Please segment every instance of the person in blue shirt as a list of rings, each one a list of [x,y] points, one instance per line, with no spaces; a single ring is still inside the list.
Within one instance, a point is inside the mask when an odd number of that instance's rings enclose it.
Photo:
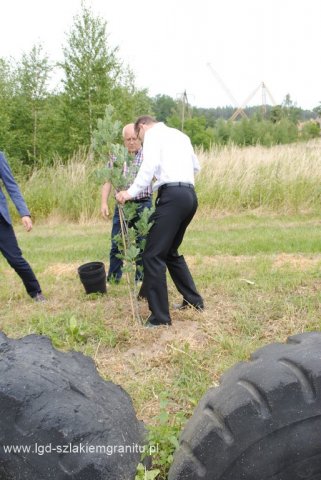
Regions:
[[[21,249],[20,249],[13,229],[6,198],[0,186],[0,251],[6,259],[11,267],[15,270],[22,280],[28,294],[37,302],[44,302],[45,298],[42,293],[40,285],[33,271],[27,261],[23,258]],[[28,233],[32,228],[32,222],[29,211],[22,195],[4,155],[3,152],[0,152],[0,179],[21,217],[22,223]]]

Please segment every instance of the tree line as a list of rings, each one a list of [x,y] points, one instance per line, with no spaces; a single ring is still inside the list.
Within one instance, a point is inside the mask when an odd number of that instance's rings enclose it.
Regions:
[[[271,106],[257,106],[244,108],[244,114],[237,117],[235,121],[230,121],[236,109],[231,106],[209,109],[192,107],[183,102],[183,99],[175,102],[171,97],[164,95],[159,95],[153,99],[153,108],[158,119],[165,121],[173,127],[182,129],[191,137],[193,144],[208,149],[213,145],[224,145],[233,144],[241,146],[255,145],[259,144],[266,146],[289,143],[320,137],[320,124],[316,119],[321,117],[321,104],[312,111],[303,110],[295,105],[288,94],[281,105]]]
[[[246,117],[234,122],[228,120],[233,112],[233,107],[211,108],[207,109],[187,106],[182,100],[176,100],[166,95],[149,96],[147,90],[136,88],[134,74],[128,66],[124,65],[118,54],[118,48],[111,47],[108,42],[107,22],[92,12],[83,2],[81,12],[74,18],[74,22],[66,38],[66,44],[62,47],[63,59],[60,63],[52,63],[40,43],[33,46],[30,52],[23,54],[20,60],[0,58],[0,147],[9,157],[14,169],[31,170],[34,166],[51,165],[57,157],[64,162],[81,150],[89,151],[97,121],[103,117],[107,105],[113,105],[115,118],[124,124],[132,121],[139,115],[148,113],[176,128],[183,130],[190,136],[193,144],[208,149],[214,144],[234,143],[240,145],[260,144],[267,145],[296,141],[299,137],[306,139],[320,135],[320,126],[312,120],[321,112],[318,106],[314,112],[306,112],[292,104],[289,95],[283,105],[268,108],[264,115],[259,106],[245,109]],[[297,122],[308,119],[313,119],[300,130]],[[56,87],[51,86],[58,71],[61,78]]]

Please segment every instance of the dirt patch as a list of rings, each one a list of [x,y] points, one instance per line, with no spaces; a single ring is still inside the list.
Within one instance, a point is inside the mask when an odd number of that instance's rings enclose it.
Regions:
[[[200,322],[192,320],[186,320],[184,321],[176,319],[171,327],[162,327],[154,329],[145,329],[142,331],[141,326],[137,336],[134,341],[136,343],[123,351],[116,349],[111,349],[99,354],[99,362],[101,366],[107,362],[109,366],[113,365],[118,371],[124,371],[124,366],[137,361],[145,364],[161,357],[166,356],[175,350],[179,351],[181,346],[182,349],[184,344],[188,344],[191,349],[198,349],[203,347],[207,341],[207,337],[203,330]]]
[[[321,263],[321,255],[305,256],[306,255],[290,254],[283,253],[276,256],[273,262],[272,267],[277,268],[290,267],[297,270],[305,271],[317,266]]]
[[[173,319],[173,323],[171,327],[163,327],[152,329],[145,329],[139,326],[136,328],[131,328],[131,339],[129,343],[121,348],[107,349],[101,350],[97,356],[99,367],[104,371],[108,371],[111,376],[115,373],[121,374],[128,373],[133,374],[137,369],[137,365],[147,366],[158,364],[159,362],[166,363],[166,357],[172,355],[175,351],[179,352],[187,344],[190,349],[195,350],[203,348],[209,340],[204,330],[201,319],[183,319],[182,314],[178,314]],[[199,317],[201,314],[191,312],[190,316]]]
[[[206,340],[206,336],[202,333],[199,322],[187,320],[188,321],[177,321],[170,327],[159,328],[157,332],[151,332],[152,336],[147,349],[145,344],[129,348],[123,355],[123,359],[138,358],[144,360],[157,357],[168,353],[174,349],[179,350],[179,348],[172,345],[173,343],[182,345],[187,343],[192,349],[199,349]],[[147,337],[149,332],[144,336]]]
[[[77,270],[79,266],[79,263],[68,264],[62,263],[58,263],[48,267],[44,272],[44,274],[46,274],[53,275],[58,277],[62,276],[66,276],[77,275]]]

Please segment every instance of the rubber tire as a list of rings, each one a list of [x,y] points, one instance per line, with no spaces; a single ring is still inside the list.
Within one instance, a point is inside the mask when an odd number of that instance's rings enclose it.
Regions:
[[[237,364],[223,375],[219,387],[210,389],[203,397],[182,433],[179,446],[169,473],[168,480],[303,480],[321,480],[321,332],[311,332],[289,337],[286,344],[270,344],[258,350],[251,356],[250,361]]]
[[[16,340],[8,338],[0,331],[0,480],[134,480],[141,455],[136,445],[144,445],[146,433],[143,423],[137,419],[131,398],[121,387],[101,378],[92,359],[76,351],[64,352],[56,350],[46,336],[30,335]],[[7,445],[30,447],[30,452],[6,453],[5,449]],[[127,446],[131,447],[124,453],[118,450],[112,454],[100,448]],[[35,448],[36,444],[47,449],[46,453]]]

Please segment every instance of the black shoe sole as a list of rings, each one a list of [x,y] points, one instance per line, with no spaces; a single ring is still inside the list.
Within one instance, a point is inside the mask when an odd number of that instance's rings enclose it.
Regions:
[[[192,308],[200,312],[204,311],[204,305],[200,305],[186,304],[182,304],[178,306],[174,306],[174,309],[177,310],[181,311],[182,310],[186,310],[190,308]]]
[[[168,322],[169,323],[161,323],[155,324],[148,321],[147,321],[144,326],[146,328],[155,328],[167,326],[166,327],[173,325],[172,324]]]

